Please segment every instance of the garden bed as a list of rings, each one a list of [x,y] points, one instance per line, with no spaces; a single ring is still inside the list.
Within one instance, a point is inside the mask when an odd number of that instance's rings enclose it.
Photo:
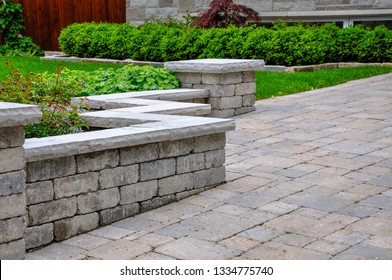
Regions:
[[[241,114],[240,106],[251,108],[253,99],[244,103],[248,95],[254,97],[255,71],[263,67],[264,61],[250,61],[207,60],[184,62],[175,72],[179,77],[192,82],[199,87],[169,91],[126,93],[107,95],[91,96],[85,101],[97,111],[80,114],[90,126],[101,130],[69,135],[27,139],[23,145],[23,124],[39,119],[38,106],[15,104],[14,115],[4,103],[0,103],[0,117],[3,125],[0,129],[0,139],[8,140],[0,143],[0,180],[19,183],[15,187],[0,195],[0,219],[6,233],[0,240],[0,247],[5,258],[18,259],[24,257],[25,251],[59,241],[186,197],[225,182],[225,133],[235,128],[234,120],[203,117],[221,112],[235,114],[237,109]],[[12,123],[13,116],[24,108],[34,108],[26,111],[31,116]],[[236,108],[223,106],[234,106],[230,102],[233,97],[241,101]],[[7,234],[18,231],[18,235]],[[195,62],[200,69],[194,69]],[[28,217],[25,224],[23,216]],[[74,98],[74,104],[80,101]],[[173,70],[179,66],[174,64]],[[188,102],[179,102],[175,99]]]

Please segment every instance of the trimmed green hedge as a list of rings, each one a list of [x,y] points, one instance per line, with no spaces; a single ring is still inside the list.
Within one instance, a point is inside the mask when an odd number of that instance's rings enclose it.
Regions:
[[[89,57],[123,59],[130,58],[135,60],[152,61],[166,61],[207,58],[263,59],[267,64],[287,66],[317,64],[331,62],[392,62],[392,31],[383,26],[372,29],[359,26],[341,29],[332,24],[327,24],[320,27],[312,26],[288,26],[281,24],[277,24],[272,28],[256,27],[238,28],[233,26],[223,29],[213,28],[209,29],[193,28],[184,29],[179,26],[170,26],[162,24],[148,23],[138,28],[128,24],[88,23],[70,25],[62,31],[59,40],[61,49],[67,54],[80,57]]]

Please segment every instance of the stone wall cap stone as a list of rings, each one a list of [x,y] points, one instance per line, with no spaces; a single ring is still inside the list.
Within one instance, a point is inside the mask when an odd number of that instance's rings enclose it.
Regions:
[[[41,120],[42,114],[40,111],[39,106],[35,105],[18,104],[16,103],[0,102],[0,127],[8,127],[17,126],[36,123]]]
[[[162,116],[162,120],[154,122],[135,125],[127,127],[107,129],[99,131],[94,131],[69,135],[55,136],[43,138],[35,138],[27,139],[24,145],[26,158],[26,162],[31,162],[75,155],[133,146],[200,136],[217,133],[221,133],[235,129],[235,124],[233,120],[227,119],[220,119],[201,117],[192,117],[182,116],[180,121],[178,118],[167,118]]]
[[[263,60],[257,60],[235,59],[198,59],[194,60],[190,60],[178,61],[166,62],[164,65],[165,68],[173,72],[201,73],[223,73],[238,72],[247,71],[262,70],[265,64]]]

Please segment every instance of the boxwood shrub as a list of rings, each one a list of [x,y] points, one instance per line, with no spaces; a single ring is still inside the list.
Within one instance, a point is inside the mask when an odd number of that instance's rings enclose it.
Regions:
[[[67,54],[82,57],[90,57],[124,59],[128,58],[147,61],[164,61],[208,58],[264,59],[267,64],[286,65],[286,66],[316,64],[331,62],[390,62],[392,58],[392,31],[383,26],[379,26],[374,29],[358,26],[341,29],[332,24],[328,24],[320,26],[307,26],[299,24],[295,26],[289,26],[279,23],[270,28],[251,26],[245,28],[232,26],[225,28],[217,28],[203,29],[198,27],[186,28],[180,25],[170,25],[159,23],[147,23],[139,27],[125,24],[91,23],[73,24],[62,31],[59,40],[61,49]]]

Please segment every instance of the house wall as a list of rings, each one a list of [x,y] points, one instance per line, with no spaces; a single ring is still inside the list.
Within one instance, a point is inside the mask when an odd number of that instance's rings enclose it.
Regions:
[[[379,10],[392,9],[392,1],[388,0],[237,0],[237,3],[253,8],[263,16],[269,18],[274,16],[281,17],[283,12],[299,12],[332,11],[347,11],[347,15],[352,14],[352,11],[366,11],[366,15],[371,15],[372,11]],[[142,23],[146,20],[157,17],[162,18],[172,17],[177,18],[181,18],[189,14],[197,15],[208,8],[211,0],[126,0],[127,17],[127,21],[137,25]]]

